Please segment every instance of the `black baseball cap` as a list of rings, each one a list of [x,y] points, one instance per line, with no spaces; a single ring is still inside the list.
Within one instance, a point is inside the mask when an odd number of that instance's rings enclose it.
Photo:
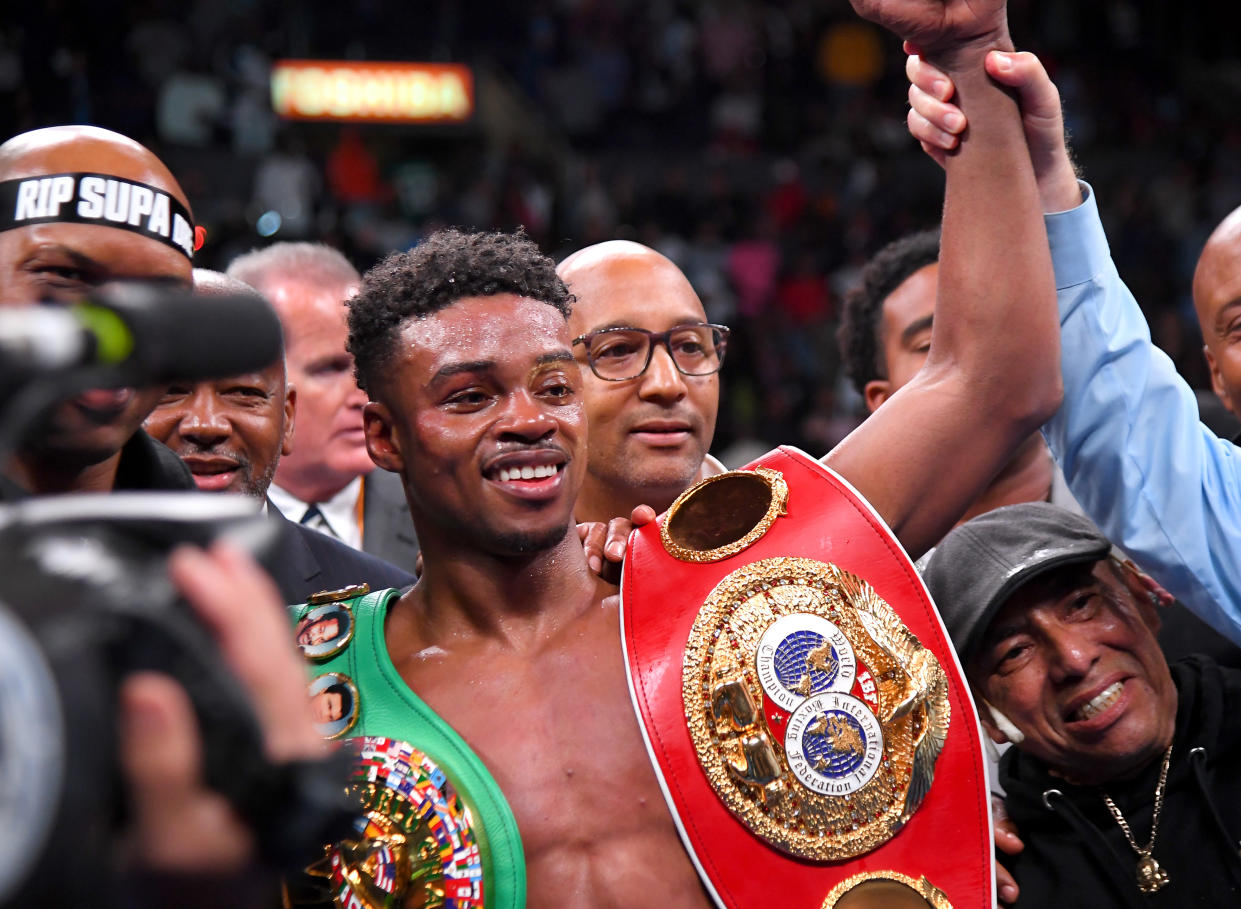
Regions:
[[[1108,556],[1112,544],[1086,517],[1042,501],[1002,507],[978,516],[952,530],[927,557],[922,575],[962,663],[967,663],[995,614],[1018,588],[1041,574],[1064,565],[1097,561]]]

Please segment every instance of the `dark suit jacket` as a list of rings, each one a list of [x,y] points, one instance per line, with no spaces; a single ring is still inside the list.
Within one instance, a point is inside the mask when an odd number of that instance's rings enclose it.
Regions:
[[[413,572],[419,547],[400,477],[396,474],[377,468],[364,478],[363,507],[363,551],[409,572]]]
[[[404,588],[414,583],[414,576],[384,561],[353,549],[328,535],[290,521],[274,505],[268,504],[268,514],[279,529],[273,552],[262,561],[275,580],[286,603],[303,603],[314,593],[325,590],[333,590],[365,582],[374,590],[392,587]]]

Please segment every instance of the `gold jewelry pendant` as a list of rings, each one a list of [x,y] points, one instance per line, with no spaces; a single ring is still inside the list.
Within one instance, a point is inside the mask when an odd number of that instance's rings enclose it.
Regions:
[[[1167,874],[1153,857],[1148,854],[1140,859],[1137,870],[1137,883],[1140,890],[1144,893],[1154,893],[1161,889],[1170,882]]]

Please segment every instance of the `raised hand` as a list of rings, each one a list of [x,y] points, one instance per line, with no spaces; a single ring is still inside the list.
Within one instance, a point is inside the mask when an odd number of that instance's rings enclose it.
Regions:
[[[1017,91],[1023,127],[1044,212],[1063,211],[1081,203],[1076,173],[1066,141],[1059,94],[1041,62],[1034,54],[992,51],[985,58],[985,70],[992,79]],[[968,124],[962,111],[953,102],[955,87],[949,75],[912,52],[906,62],[906,75],[910,79],[908,129],[927,154],[943,167],[946,154],[957,146]],[[914,49],[907,42],[906,51]]]
[[[850,0],[859,15],[884,27],[919,48],[924,55],[936,58],[967,45],[1008,46],[1008,37],[1005,0]]]

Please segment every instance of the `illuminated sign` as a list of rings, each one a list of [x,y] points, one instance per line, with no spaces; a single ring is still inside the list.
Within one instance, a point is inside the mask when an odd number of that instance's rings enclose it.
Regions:
[[[271,85],[273,108],[281,116],[295,119],[403,123],[463,122],[470,117],[474,109],[473,75],[467,66],[454,64],[394,63],[343,61],[287,60],[277,62],[273,67]]]

